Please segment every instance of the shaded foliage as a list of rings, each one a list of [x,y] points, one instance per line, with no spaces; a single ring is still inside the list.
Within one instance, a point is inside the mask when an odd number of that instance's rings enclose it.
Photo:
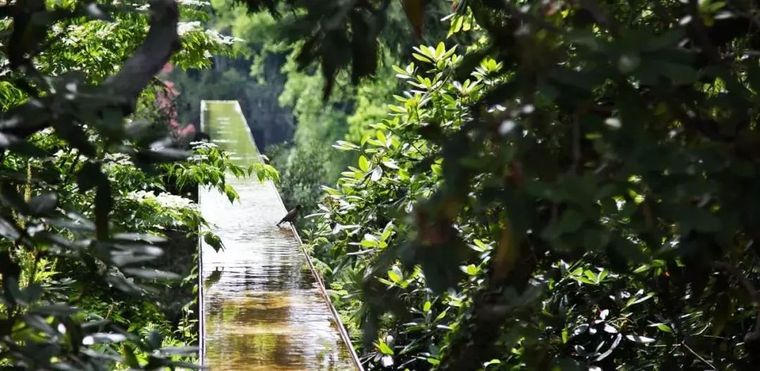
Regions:
[[[177,282],[185,275],[190,275],[195,240],[210,235],[192,200],[168,193],[167,189],[189,182],[214,186],[231,193],[219,172],[232,166],[223,154],[208,147],[196,147],[188,151],[174,145],[154,104],[156,91],[163,86],[154,77],[170,60],[184,67],[208,66],[207,53],[226,49],[225,41],[212,32],[188,32],[181,34],[180,15],[198,14],[195,4],[179,6],[171,0],[155,0],[147,4],[24,1],[0,5],[0,69],[3,110],[0,114],[0,280],[2,284],[0,311],[0,367],[36,369],[79,369],[197,367],[185,360],[196,351],[193,347],[170,347],[193,342],[192,303],[185,298],[154,300],[153,294],[172,292],[190,296],[196,281]],[[186,258],[169,261],[157,257],[180,250]],[[156,267],[178,267],[182,276]],[[261,175],[272,174],[270,169],[260,168]]]
[[[472,0],[454,3],[449,44],[415,49],[416,63],[397,71],[408,87],[389,117],[359,142],[338,145],[360,153],[358,164],[345,171],[336,188],[326,189],[322,218],[311,240],[317,255],[331,266],[328,277],[345,296],[336,298],[347,312],[362,306],[356,322],[364,328],[367,362],[375,367],[460,370],[523,367],[533,369],[610,368],[621,364],[634,368],[756,368],[758,363],[757,236],[757,79],[757,5],[750,1],[537,2]],[[336,40],[349,39],[350,17],[374,2],[334,2],[343,12],[301,7],[304,17],[337,32]],[[353,59],[350,55],[327,58],[317,52],[331,43],[326,31],[316,38],[306,26],[304,61],[317,61],[327,79]]]

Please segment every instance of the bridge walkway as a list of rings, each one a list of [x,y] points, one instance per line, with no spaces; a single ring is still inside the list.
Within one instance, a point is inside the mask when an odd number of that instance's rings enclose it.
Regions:
[[[302,249],[300,240],[294,228],[274,226],[287,213],[275,187],[270,181],[260,182],[254,177],[244,179],[229,178],[229,182],[240,194],[240,201],[231,205],[225,195],[213,190],[199,189],[199,203],[202,214],[212,224],[214,232],[223,240],[225,250],[217,252],[205,243],[201,244],[200,275],[201,361],[212,370],[362,370],[347,335],[339,320],[309,259]],[[237,101],[202,101],[202,126],[213,142],[229,152],[234,159],[242,164],[259,161],[259,154]]]

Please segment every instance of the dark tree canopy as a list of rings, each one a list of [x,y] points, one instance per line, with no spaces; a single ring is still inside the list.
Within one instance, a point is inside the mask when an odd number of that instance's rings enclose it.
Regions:
[[[350,265],[367,264],[363,292],[366,340],[374,342],[378,331],[418,342],[421,335],[400,328],[410,308],[424,301],[424,295],[381,280],[411,273],[421,266],[426,286],[438,295],[453,287],[467,297],[444,340],[435,340],[438,359],[424,367],[452,370],[476,369],[491,359],[536,370],[571,364],[609,368],[623,363],[635,368],[695,367],[753,369],[760,363],[760,318],[757,286],[760,148],[758,113],[760,22],[756,1],[512,1],[464,0],[455,2],[452,29],[466,21],[478,25],[464,35],[457,33],[437,48],[419,47],[414,56],[417,63],[398,71],[408,88],[389,118],[361,143],[341,145],[344,149],[361,151],[359,165],[326,194],[323,241],[315,245],[355,253],[356,245],[378,248],[375,254],[337,258]],[[336,72],[349,66],[355,79],[371,73],[377,65],[366,59],[378,53],[374,37],[369,42],[359,37],[377,32],[389,1],[338,1],[322,4],[294,1],[285,3],[247,2],[254,9],[265,7],[283,14],[289,35],[304,40],[299,62],[320,64],[328,93]],[[402,1],[413,28],[420,29],[419,1]],[[486,272],[470,282],[460,268],[470,263]],[[361,225],[362,234],[335,234],[336,225]],[[491,246],[479,257],[468,247],[476,238]],[[643,291],[637,311],[616,295],[630,296]],[[439,177],[439,183],[417,185],[414,177]],[[389,221],[399,233],[385,233]]]
[[[54,2],[32,1],[3,2],[0,6],[0,246],[0,367],[12,369],[96,370],[114,368],[150,369],[182,367],[197,368],[186,356],[195,354],[195,347],[171,347],[167,344],[192,344],[193,286],[181,282],[179,273],[164,271],[163,267],[181,268],[182,274],[192,277],[193,253],[200,237],[219,249],[220,243],[190,200],[186,191],[201,184],[212,185],[234,199],[237,193],[224,182],[227,170],[237,177],[254,170],[274,176],[266,166],[246,170],[232,164],[228,156],[209,144],[183,148],[167,129],[166,113],[155,104],[156,92],[166,86],[155,77],[170,62],[192,69],[210,64],[205,54],[225,51],[224,39],[206,29],[181,29],[187,18],[199,15],[197,8],[170,0],[143,2]],[[157,259],[169,250],[171,258]]]

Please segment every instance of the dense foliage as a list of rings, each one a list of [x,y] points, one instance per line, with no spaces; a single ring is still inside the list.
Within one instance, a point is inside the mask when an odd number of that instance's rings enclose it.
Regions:
[[[198,237],[221,249],[220,240],[213,235],[189,196],[198,185],[214,186],[234,200],[236,193],[225,182],[225,170],[237,175],[271,175],[271,170],[260,165],[247,170],[237,167],[215,146],[199,142],[186,149],[168,129],[171,118],[156,99],[167,86],[155,77],[170,62],[183,68],[208,67],[211,54],[227,52],[231,40],[199,26],[207,5],[197,1],[177,3],[169,0],[157,0],[147,3],[52,1],[19,1],[0,4],[0,98],[0,283],[0,367],[15,369],[53,369],[84,370],[122,368],[196,367],[185,361],[197,351],[191,346],[196,340],[194,293],[197,277],[194,273]]]
[[[409,52],[416,41],[408,38],[410,32],[402,9],[389,7],[383,17],[389,26],[378,29],[378,68],[373,79],[364,79],[362,86],[353,86],[351,76],[346,73],[336,73],[331,94],[327,101],[323,100],[325,78],[318,69],[303,65],[301,57],[303,42],[287,35],[297,35],[289,31],[301,19],[295,18],[282,19],[277,15],[265,13],[248,14],[231,0],[213,0],[214,13],[210,21],[215,28],[227,31],[237,40],[234,57],[216,59],[215,68],[207,71],[184,73],[174,77],[180,85],[182,105],[188,118],[197,117],[197,103],[199,99],[234,99],[239,100],[257,143],[281,173],[280,191],[287,206],[306,205],[307,214],[314,212],[321,195],[320,185],[335,183],[342,169],[357,159],[354,153],[342,153],[331,147],[336,141],[351,138],[359,139],[367,126],[384,117],[386,100],[398,86],[391,66]],[[448,5],[442,2],[430,7],[425,17],[432,23],[426,30],[428,37],[443,36],[447,30],[436,24],[437,19],[443,17],[448,10]],[[308,226],[311,220],[301,218],[298,223],[302,228]]]
[[[284,195],[292,202],[319,202],[319,212],[306,236],[369,369],[757,369],[760,364],[760,305],[757,232],[760,219],[758,99],[760,84],[758,3],[747,0],[627,1],[452,1],[450,15],[442,16],[440,1],[246,1],[251,10],[269,9],[250,18],[228,11],[217,19],[250,47],[242,55],[255,60],[216,80],[214,86],[272,105],[268,93],[293,112],[294,146],[270,152],[283,171]],[[194,263],[153,259],[165,251],[180,251],[200,236],[221,247],[186,197],[189,183],[211,184],[235,198],[222,176],[225,167],[236,173],[272,174],[268,169],[236,169],[214,146],[198,145],[193,158],[155,130],[167,121],[153,103],[160,86],[154,78],[168,60],[181,67],[208,67],[208,54],[224,50],[232,40],[204,30],[196,22],[178,23],[179,9],[188,22],[204,15],[194,1],[155,0],[149,4],[50,2],[36,0],[0,5],[0,110],[0,204],[0,269],[3,295],[0,301],[0,350],[2,366],[92,369],[114,366],[142,368],[181,364],[172,355],[193,349],[166,347],[192,342],[192,306],[173,308],[169,280],[179,277],[155,266],[189,269]],[[251,71],[247,86],[262,90],[237,91],[234,82]],[[254,78],[277,82],[271,91],[251,82]],[[441,17],[449,27],[447,37],[434,31]],[[336,161],[326,144],[346,152]],[[179,287],[192,290],[192,277]],[[335,185],[315,190],[339,176]],[[353,163],[338,176],[345,160]],[[155,292],[165,300],[151,303]]]
[[[317,228],[308,238],[335,291],[335,300],[354,328],[363,330],[365,359],[370,368],[463,370],[528,368],[655,369],[755,369],[760,363],[760,331],[756,233],[758,217],[758,118],[757,3],[749,1],[540,2],[471,0],[453,2],[450,35],[445,43],[415,48],[413,64],[402,63],[397,75],[406,85],[387,118],[364,131],[361,140],[336,145],[359,154],[356,165],[347,169],[335,187],[326,187]],[[360,39],[368,26],[388,12],[388,2],[333,2],[328,7],[293,0],[282,24],[301,24],[289,34],[305,40],[297,59],[304,65],[318,61],[329,93],[341,68],[353,69],[355,79],[375,70],[360,58],[372,55],[375,43]],[[421,1],[402,1],[413,27],[420,28]],[[279,8],[272,2],[249,1],[249,6]]]

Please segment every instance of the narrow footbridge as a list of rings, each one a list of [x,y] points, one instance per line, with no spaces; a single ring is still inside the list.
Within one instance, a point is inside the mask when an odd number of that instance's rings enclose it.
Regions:
[[[274,225],[285,215],[286,210],[274,185],[270,181],[260,182],[256,178],[236,179],[230,176],[228,181],[240,194],[240,201],[231,204],[223,194],[207,189],[199,189],[199,202],[202,213],[222,240],[226,248],[218,253],[202,242],[200,265],[200,355],[203,365],[213,370],[362,370],[345,330],[327,296],[323,285],[303,249],[296,231],[291,228],[279,228]],[[202,101],[201,126],[215,142],[243,165],[259,160],[259,154],[237,101]]]

